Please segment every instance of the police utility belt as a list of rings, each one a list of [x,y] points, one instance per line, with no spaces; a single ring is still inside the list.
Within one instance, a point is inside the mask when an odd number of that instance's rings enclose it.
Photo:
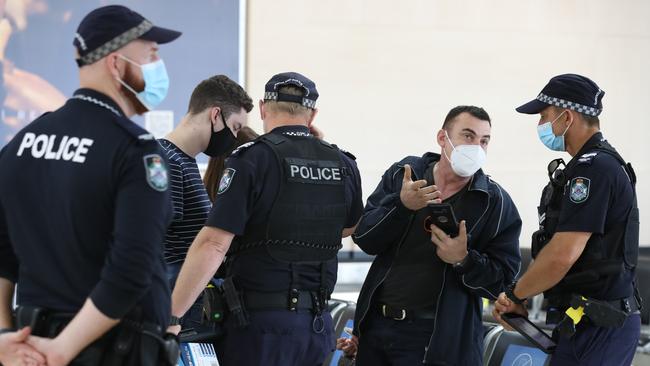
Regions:
[[[232,277],[226,277],[221,286],[208,285],[203,294],[203,323],[223,322],[227,318],[231,318],[235,327],[245,327],[249,324],[248,311],[269,310],[287,310],[291,311],[306,310],[311,310],[314,315],[314,331],[320,332],[324,329],[321,316],[322,312],[327,310],[328,293],[324,290],[320,291],[312,291],[293,289],[283,292],[275,292],[239,291],[235,286]]]
[[[633,296],[628,298],[608,301],[606,300],[598,300],[581,296],[573,293],[568,308],[563,312],[559,309],[548,309],[546,322],[550,324],[557,324],[555,331],[560,335],[566,337],[570,337],[576,332],[576,327],[580,324],[590,324],[601,327],[618,328],[622,327],[630,314],[638,313],[642,307],[640,300]]]
[[[75,359],[76,365],[111,366],[173,366],[177,365],[180,352],[177,336],[164,332],[159,325],[142,321],[142,311],[138,308],[130,313],[116,326],[107,333],[85,348]],[[16,309],[16,323],[19,329],[26,326],[30,326],[34,335],[51,338],[56,337],[67,325],[76,314],[55,312],[41,307],[21,306]]]

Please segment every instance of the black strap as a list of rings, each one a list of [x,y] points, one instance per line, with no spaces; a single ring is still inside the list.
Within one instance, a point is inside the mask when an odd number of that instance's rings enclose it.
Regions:
[[[435,319],[436,315],[436,312],[435,308],[414,309],[410,309],[404,308],[397,306],[393,306],[385,304],[379,304],[379,310],[381,315],[387,318],[397,320],[420,319]]]
[[[307,309],[312,310],[316,305],[313,300],[313,295],[317,295],[317,292],[311,291],[302,291],[302,293],[309,296],[298,296],[296,302],[292,304],[292,308],[287,309],[287,296],[286,292],[268,292],[244,291],[243,296],[245,305],[248,310],[289,310],[294,311]]]
[[[317,301],[319,306],[315,309],[317,314],[321,314],[326,307],[329,294],[329,290],[328,290],[326,281],[327,267],[327,262],[320,262],[320,285],[318,297],[317,299],[314,299],[314,301]]]
[[[291,276],[289,292],[288,297],[285,298],[285,306],[291,311],[296,311],[298,308],[298,304],[300,301],[300,290],[297,288],[299,280],[298,277],[298,272],[295,268],[299,265],[294,262],[290,262],[290,266]]]

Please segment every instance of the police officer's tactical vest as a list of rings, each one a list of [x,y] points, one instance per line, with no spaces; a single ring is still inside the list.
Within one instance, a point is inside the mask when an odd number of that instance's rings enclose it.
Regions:
[[[605,286],[620,278],[627,271],[633,271],[637,264],[639,229],[639,214],[635,190],[636,178],[634,171],[630,163],[626,163],[623,159],[610,144],[603,140],[589,150],[606,153],[616,158],[629,177],[633,190],[633,205],[624,224],[613,227],[603,234],[592,234],[586,245],[584,252],[561,281],[553,288],[544,293],[551,302],[563,303],[572,292],[585,296],[592,296]],[[540,229],[533,234],[531,251],[533,259],[550,240],[555,232],[559,219],[564,194],[569,184],[568,180],[574,167],[582,162],[576,156],[564,170],[558,170],[544,189],[538,210],[540,221]],[[633,289],[630,284],[630,293],[625,296],[631,296]]]
[[[243,236],[236,238],[228,254],[234,256],[253,250],[265,248],[267,253],[276,260],[293,263],[308,262],[324,262],[335,258],[341,246],[341,237],[345,222],[347,212],[344,177],[350,174],[343,164],[338,148],[312,136],[291,136],[275,134],[267,134],[260,137],[258,142],[266,144],[274,153],[281,169],[280,187],[269,216],[268,222],[257,226],[247,226]]]

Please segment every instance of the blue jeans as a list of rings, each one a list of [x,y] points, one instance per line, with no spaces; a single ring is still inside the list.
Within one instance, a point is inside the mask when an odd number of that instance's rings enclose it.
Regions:
[[[632,363],[640,334],[641,319],[639,314],[631,314],[621,328],[611,328],[599,327],[588,324],[579,324],[574,335],[570,338],[560,337],[557,347],[551,359],[550,366],[600,366],[628,366]]]
[[[363,322],[356,361],[356,366],[405,366],[422,365],[425,353],[425,349],[428,345],[433,332],[435,323],[435,319],[394,320],[382,316],[377,309],[371,308]]]

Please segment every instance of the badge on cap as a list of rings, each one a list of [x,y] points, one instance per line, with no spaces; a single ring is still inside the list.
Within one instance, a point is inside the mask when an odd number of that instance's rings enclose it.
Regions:
[[[589,196],[590,184],[590,179],[583,177],[576,177],[571,180],[570,185],[570,191],[569,195],[572,202],[577,203],[581,203],[587,200]]]
[[[231,184],[233,179],[236,172],[236,170],[231,168],[226,168],[221,178],[217,194],[221,194],[227,191]]]
[[[158,191],[166,191],[168,188],[168,176],[167,169],[165,165],[161,156],[157,154],[151,154],[143,157],[145,167],[147,183],[154,189]]]

